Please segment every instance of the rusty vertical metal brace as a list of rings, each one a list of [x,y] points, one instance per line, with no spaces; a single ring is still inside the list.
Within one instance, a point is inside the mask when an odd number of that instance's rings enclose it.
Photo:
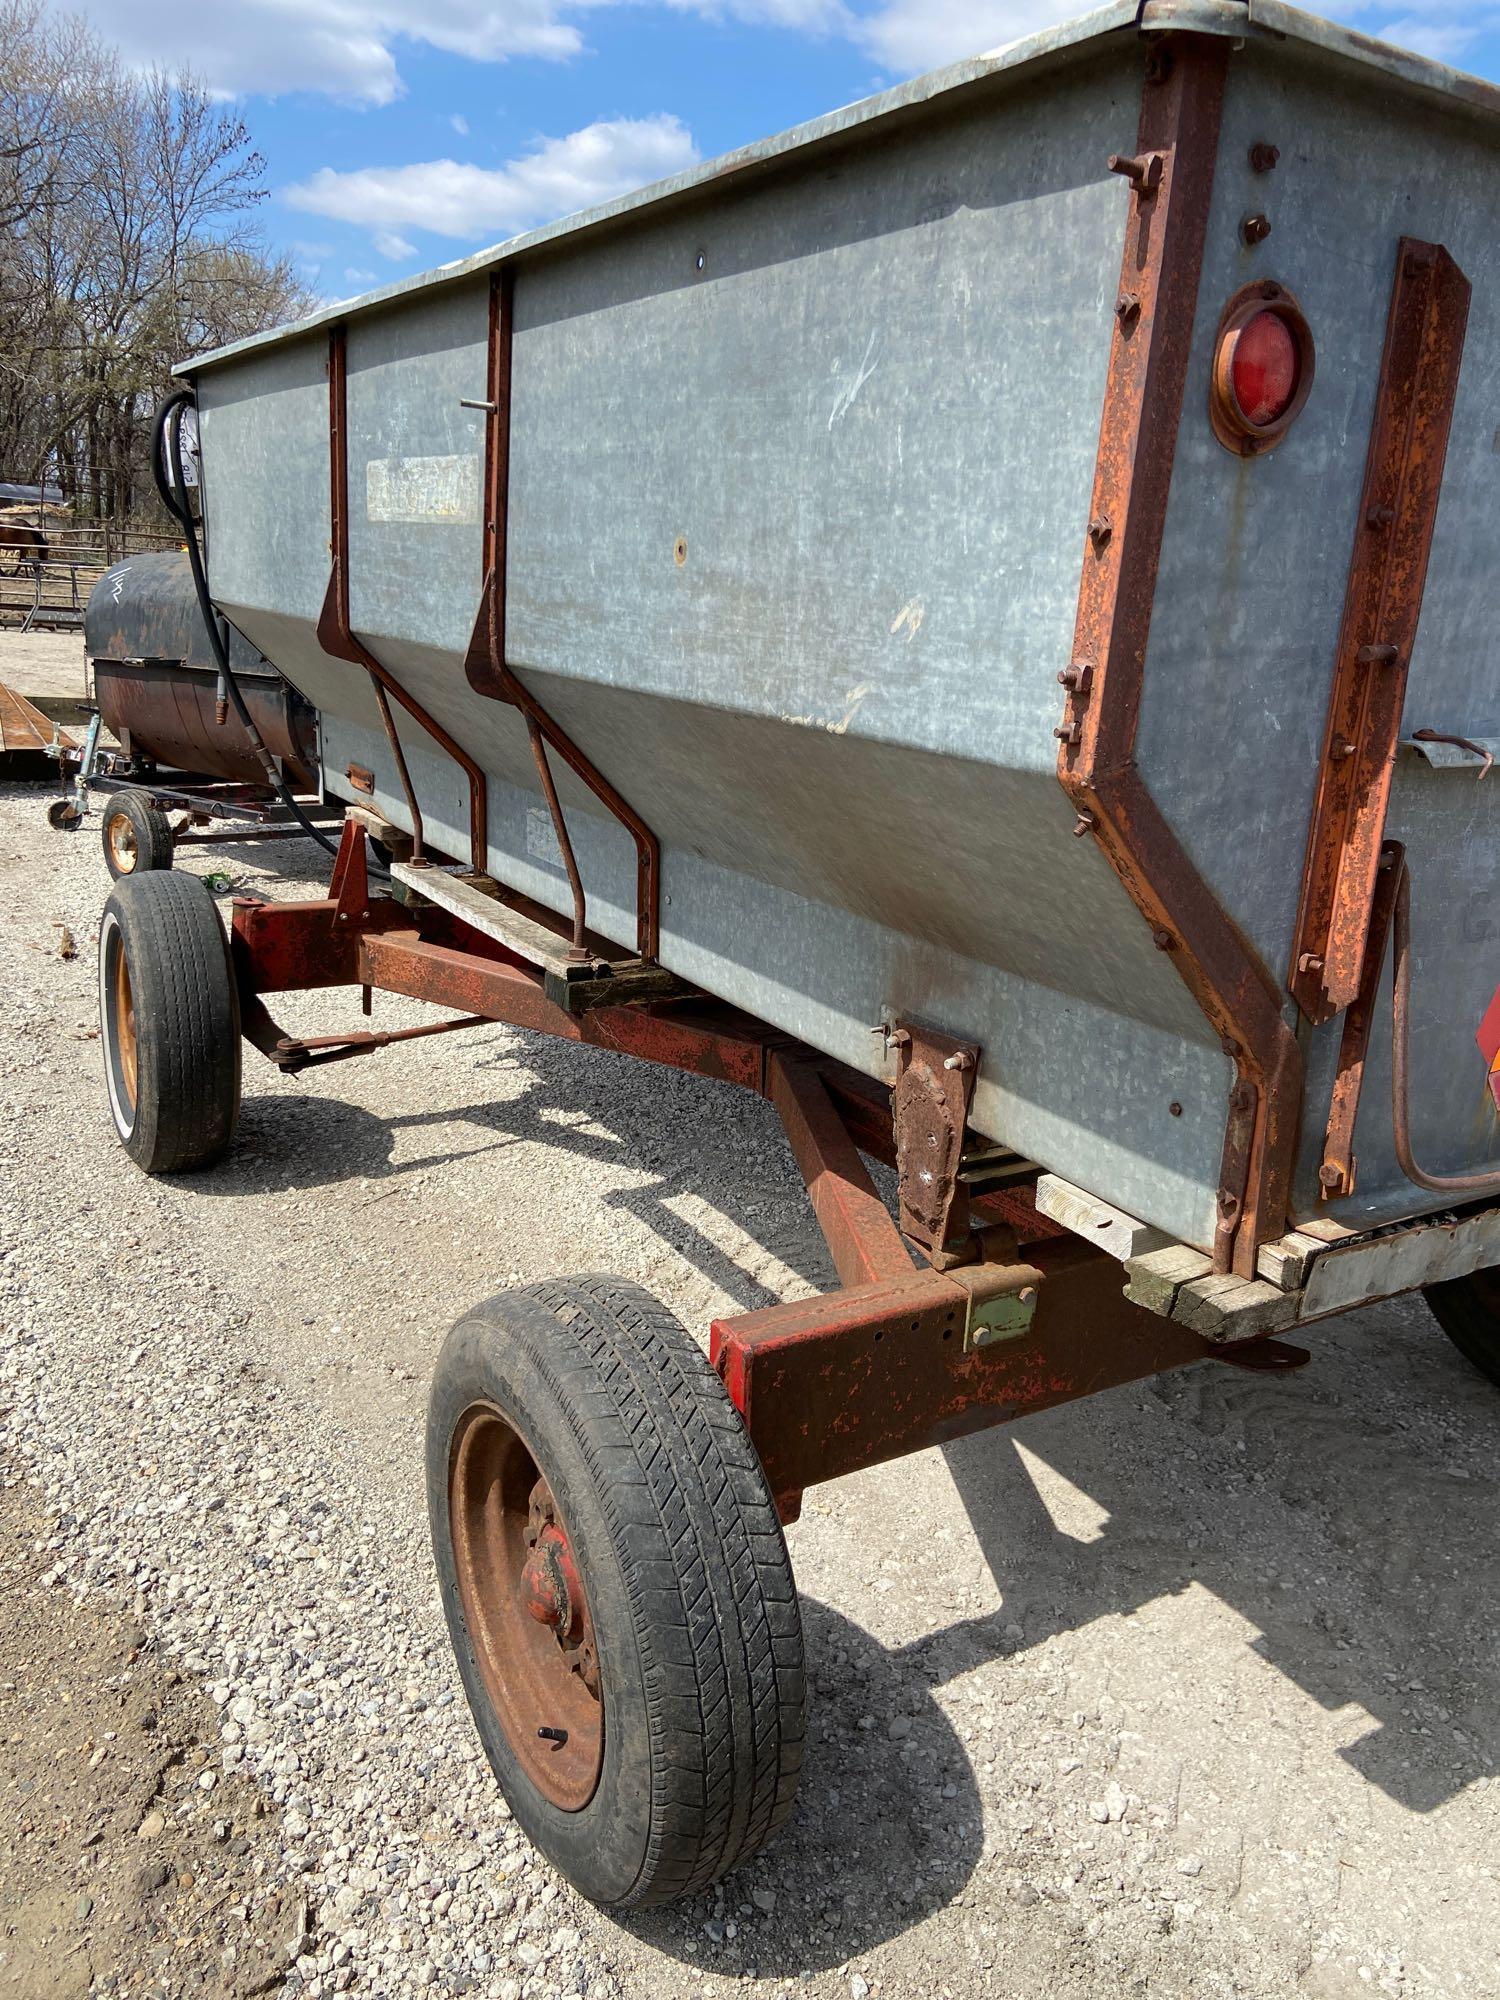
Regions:
[[[1363,1082],[1366,1057],[1400,874],[1404,865],[1404,846],[1388,841],[1382,847],[1366,939],[1364,963],[1357,996],[1345,1015],[1319,1176],[1321,1199],[1328,1200],[1354,1193],[1357,1182],[1353,1141]]]
[[[1411,651],[1416,637],[1463,350],[1471,286],[1443,247],[1403,237],[1399,246],[1302,886],[1288,985],[1300,1009],[1313,1023],[1323,1023],[1354,1000],[1360,985]]]
[[[423,820],[387,697],[393,698],[460,767],[469,781],[471,860],[476,870],[488,869],[486,777],[480,767],[401,685],[352,631],[350,608],[346,334],[342,324],[331,330],[329,348],[330,529],[331,557],[330,576],[317,626],[317,642],[328,655],[363,667],[369,676],[383,727],[391,748],[412,823],[414,860],[422,860]]]
[[[476,692],[519,708],[535,738],[556,752],[591,793],[630,834],[637,852],[637,953],[649,962],[658,956],[660,937],[660,846],[650,828],[532,696],[510,666],[506,656],[508,516],[511,423],[510,418],[514,313],[514,274],[506,262],[491,273],[486,380],[485,514],[482,544],[482,584],[478,609],[465,660],[465,677]],[[548,771],[542,786],[566,863],[574,852]],[[586,918],[576,867],[569,867],[575,907],[575,938],[581,938]]]
[[[943,1036],[912,1023],[897,1023],[889,1036],[897,1052],[897,1077],[892,1089],[892,1114],[902,1231],[931,1255],[958,1251],[969,1236],[969,1196],[959,1176],[979,1056],[978,1046]]]
[[[367,848],[365,828],[353,818],[345,821],[329,887],[329,899],[335,904],[334,919],[339,924],[356,924],[366,915],[369,905]]]
[[[850,1286],[908,1279],[913,1275],[913,1261],[875,1188],[853,1142],[814,1065],[777,1051],[769,1057],[768,1094],[781,1119],[842,1284]]]
[[[1058,776],[1078,815],[1076,831],[1097,841],[1237,1066],[1227,1111],[1214,1257],[1216,1267],[1254,1276],[1257,1242],[1284,1230],[1299,1117],[1302,1067],[1296,1040],[1282,1019],[1276,983],[1193,866],[1135,767],[1135,748],[1145,660],[1171,474],[1185,389],[1215,167],[1228,46],[1218,38],[1172,34],[1152,48],[1142,92],[1137,157],[1164,162],[1152,190],[1130,195],[1118,296],[1131,308],[1114,316],[1095,478],[1089,511],[1071,665],[1063,673],[1067,707],[1059,733]]]

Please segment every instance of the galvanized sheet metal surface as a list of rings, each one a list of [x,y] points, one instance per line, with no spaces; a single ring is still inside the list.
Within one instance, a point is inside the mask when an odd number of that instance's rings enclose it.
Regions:
[[[1184,1241],[1209,1243],[1231,1065],[1091,842],[1074,840],[1053,761],[1127,199],[1103,157],[1132,145],[1142,49],[1108,9],[1109,37],[1062,58],[1073,30],[1040,43],[1038,81],[983,64],[743,156],[744,171],[689,176],[663,199],[541,233],[516,271],[507,655],[532,691],[663,838],[662,959],[673,969],[857,1066],[874,1071],[881,1013],[913,1014],[983,1044],[977,1127]],[[1203,385],[1218,307],[1248,271],[1271,270],[1300,293],[1321,341],[1319,387],[1293,438],[1259,464],[1223,453],[1190,389],[1146,673],[1139,761],[1179,836],[1279,980],[1291,928],[1395,234],[1414,228],[1448,244],[1482,289],[1486,253],[1451,240],[1495,192],[1425,186],[1422,147],[1457,157],[1439,113],[1352,86],[1347,62],[1321,76],[1256,48],[1234,59],[1192,380]],[[454,272],[349,319],[351,622],[390,670],[489,771],[491,861],[497,875],[562,910],[567,884],[537,825],[538,801],[519,716],[468,688],[461,664],[479,593],[479,539],[463,498],[482,431],[460,399],[484,394],[486,280]],[[377,803],[400,823],[400,789],[363,673],[321,655],[312,633],[328,578],[327,339],[317,335],[217,359],[200,381],[215,593],[236,622],[323,710],[327,780],[349,796],[348,763],[374,771]],[[596,927],[627,944],[635,923],[631,845],[562,781]],[[463,853],[468,810],[461,777],[404,718],[397,722],[434,842]],[[1285,133],[1274,235],[1257,256],[1239,247],[1248,140]],[[1441,515],[1432,584],[1462,595],[1474,543],[1464,501],[1452,548]],[[1448,948],[1422,927],[1422,831],[1400,780],[1392,829],[1413,844],[1418,955]],[[1311,1045],[1308,1127],[1320,1133],[1335,1029]],[[1466,109],[1457,149],[1486,147]],[[1380,1093],[1378,1034],[1365,1112]]]
[[[1237,459],[1219,447],[1197,409],[1184,413],[1144,682],[1140,767],[1194,861],[1279,980],[1286,975],[1399,238],[1409,234],[1443,244],[1473,281],[1473,302],[1418,638],[1412,655],[1405,724],[1481,736],[1500,730],[1500,680],[1485,668],[1496,606],[1490,541],[1500,495],[1493,388],[1500,351],[1500,135],[1434,100],[1391,95],[1376,103],[1359,77],[1318,53],[1249,47],[1232,62],[1196,331],[1193,381],[1206,386],[1220,308],[1242,284],[1270,276],[1297,294],[1317,338],[1317,375],[1309,402],[1285,440],[1262,458]],[[1500,880],[1500,796],[1400,756],[1387,831],[1411,845],[1418,1001],[1413,1135],[1419,1159],[1438,1170],[1480,1167],[1500,1153],[1500,1131],[1472,1036],[1500,977],[1500,958],[1482,937]],[[1359,1221],[1439,1206],[1399,1174],[1390,1137],[1386,986],[1356,1133],[1360,1183],[1351,1201],[1323,1203],[1316,1179],[1342,1021],[1304,1032],[1308,1074],[1294,1213]],[[1270,238],[1249,249],[1238,225],[1256,210],[1271,219]],[[1274,173],[1255,174],[1248,153],[1256,140],[1281,148]]]

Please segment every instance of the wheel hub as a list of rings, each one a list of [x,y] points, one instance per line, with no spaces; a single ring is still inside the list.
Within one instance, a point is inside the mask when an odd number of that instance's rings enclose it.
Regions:
[[[519,1433],[490,1405],[473,1405],[455,1428],[450,1458],[450,1520],[456,1579],[484,1689],[525,1776],[555,1805],[574,1812],[592,1798],[603,1759],[604,1713],[596,1647],[585,1587],[573,1544],[549,1485]]]
[[[553,1630],[561,1640],[575,1642],[581,1636],[583,1621],[581,1588],[568,1541],[556,1527],[549,1525],[541,1532],[523,1566],[522,1581],[526,1607],[532,1617]]]
[[[119,813],[112,816],[108,824],[107,834],[112,858],[119,874],[133,873],[137,862],[137,846],[134,831],[124,813]]]

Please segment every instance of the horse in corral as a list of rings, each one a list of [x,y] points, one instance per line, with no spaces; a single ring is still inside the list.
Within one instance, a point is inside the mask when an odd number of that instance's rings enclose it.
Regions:
[[[8,553],[14,556],[13,574],[39,575],[48,555],[48,543],[41,527],[18,521],[0,520],[0,560]]]

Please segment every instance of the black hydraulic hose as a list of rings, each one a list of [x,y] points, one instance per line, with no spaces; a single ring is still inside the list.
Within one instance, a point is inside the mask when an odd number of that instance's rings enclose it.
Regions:
[[[169,514],[183,530],[199,608],[221,680],[270,787],[306,834],[336,859],[339,849],[305,816],[265,744],[249,712],[232,667],[209,590],[195,523],[189,507],[181,457],[180,430],[183,411],[194,403],[192,390],[182,386],[168,395],[157,409],[153,425],[152,467],[158,494]]]

